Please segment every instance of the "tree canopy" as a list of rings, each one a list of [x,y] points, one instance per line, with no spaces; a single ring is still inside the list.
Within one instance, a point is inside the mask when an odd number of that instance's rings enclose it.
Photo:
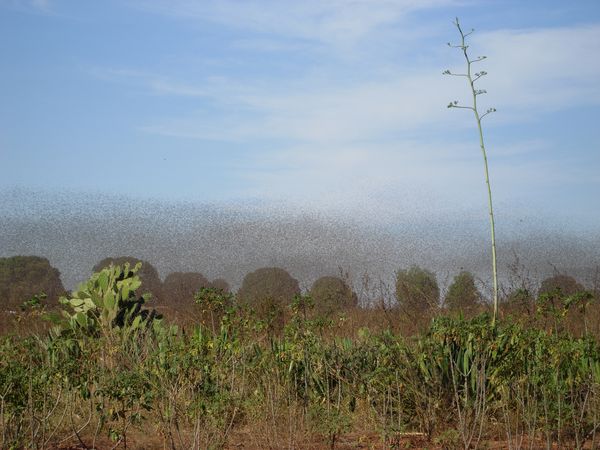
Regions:
[[[301,292],[298,281],[294,278],[284,269],[275,267],[265,267],[257,270],[246,275],[237,294],[238,301],[252,307],[260,319],[265,321],[270,332],[278,332],[284,327],[285,306],[289,305],[295,296]]]
[[[221,278],[218,278],[211,281],[211,286],[224,292],[224,293],[228,293],[230,292],[230,288],[229,284],[225,279]]]
[[[2,309],[14,309],[20,307],[25,301],[30,299],[34,295],[45,293],[50,304],[57,303],[58,297],[64,294],[65,290],[60,278],[60,272],[55,268],[51,266],[49,260],[45,258],[37,256],[13,256],[15,257],[0,258],[0,300]]]
[[[246,275],[238,292],[238,299],[243,302],[251,304],[267,299],[283,304],[290,303],[295,295],[300,293],[299,282],[284,269],[275,267],[266,267],[257,270]]]
[[[560,290],[561,294],[568,296],[585,290],[584,286],[579,283],[574,277],[568,275],[558,274],[547,278],[542,281],[541,286],[539,290],[539,294],[549,294],[555,292],[556,290]]]
[[[357,296],[347,284],[345,281],[338,277],[330,276],[323,276],[315,281],[311,287],[310,294],[314,302],[316,311],[328,314],[337,310],[351,308],[357,306],[358,300]]]
[[[162,288],[164,297],[169,304],[193,304],[194,300],[194,296],[202,287],[210,287],[211,284],[207,278],[200,273],[192,272],[175,272],[169,274],[164,280]]]
[[[480,304],[482,296],[475,284],[475,280],[473,274],[467,271],[462,271],[457,275],[455,276],[446,294],[444,304],[450,311],[463,311],[463,312],[472,310]]]
[[[418,312],[423,312],[435,307],[439,304],[440,291],[435,274],[418,266],[413,266],[408,269],[398,271],[396,275],[396,296],[399,306],[408,310]]]

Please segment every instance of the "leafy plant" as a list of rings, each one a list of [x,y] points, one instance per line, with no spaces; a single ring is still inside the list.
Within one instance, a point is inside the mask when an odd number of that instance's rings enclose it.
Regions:
[[[329,316],[338,311],[351,308],[357,306],[358,300],[357,296],[342,278],[330,276],[325,276],[316,280],[313,284],[310,290],[310,294],[314,301],[316,309],[325,315]]]
[[[474,277],[470,272],[462,271],[455,277],[452,283],[449,287],[444,300],[444,306],[451,311],[472,312],[479,304],[481,300],[481,295],[476,286]]]
[[[137,273],[141,267],[140,262],[132,268],[127,262],[122,266],[111,265],[92,275],[92,277],[69,296],[59,298],[60,303],[70,309],[62,312],[66,320],[65,326],[71,330],[77,330],[89,335],[101,335],[108,337],[112,331],[118,329],[137,330],[147,325],[154,319],[158,318],[155,311],[143,309],[147,296],[136,296],[136,290],[142,285]]]
[[[194,295],[194,301],[200,308],[202,313],[208,315],[210,325],[213,333],[215,334],[217,330],[217,321],[233,303],[233,295],[217,288],[211,287],[201,287]]]
[[[396,272],[396,297],[400,306],[406,311],[414,313],[422,313],[434,309],[439,306],[439,302],[440,290],[434,273],[430,271],[417,266],[413,266],[408,269]]]
[[[459,317],[437,317],[423,333],[407,338],[390,330],[378,331],[362,327],[353,335],[341,337],[332,323],[315,313],[312,297],[298,294],[286,310],[288,319],[282,333],[273,335],[246,305],[236,303],[232,295],[216,289],[202,289],[196,296],[200,308],[215,312],[213,321],[183,328],[157,320],[153,314],[143,308],[144,298],[135,294],[139,285],[136,270],[126,266],[104,268],[63,301],[67,310],[54,331],[21,338],[0,338],[0,439],[2,448],[55,448],[72,443],[85,448],[97,448],[112,439],[111,447],[158,446],[132,431],[153,429],[165,448],[182,449],[226,448],[243,439],[256,448],[297,448],[309,441],[327,441],[330,448],[338,448],[350,436],[378,434],[385,449],[432,445],[469,449],[483,448],[503,434],[509,449],[536,448],[543,442],[547,448],[596,448],[600,429],[600,344],[588,334],[579,339],[560,326],[568,310],[580,308],[590,299],[583,293],[542,298],[537,305],[549,319],[551,327],[525,327],[522,323],[504,319],[493,325],[487,313],[470,319]]]

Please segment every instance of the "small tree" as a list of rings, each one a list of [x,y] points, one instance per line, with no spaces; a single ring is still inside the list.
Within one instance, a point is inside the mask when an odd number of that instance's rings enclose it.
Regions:
[[[216,289],[218,289],[226,293],[230,292],[230,288],[229,284],[225,279],[221,278],[216,278],[218,279],[215,279],[210,282],[210,286]]]
[[[0,258],[0,309],[17,310],[22,304],[33,296],[43,292],[51,305],[56,304],[60,295],[64,294],[65,290],[60,278],[60,272],[49,264],[48,259],[36,256],[16,256],[5,258]]]
[[[446,308],[451,311],[460,311],[464,312],[471,311],[479,305],[481,300],[481,294],[475,284],[474,276],[469,271],[463,271],[454,277],[453,281],[446,294],[444,304]]]
[[[165,299],[170,305],[185,306],[194,302],[194,295],[202,288],[211,286],[211,284],[205,276],[199,273],[191,272],[175,272],[169,274],[165,279],[162,286],[162,292]]]
[[[487,109],[485,113],[480,114],[478,107],[478,97],[488,92],[483,89],[478,89],[475,84],[479,79],[488,74],[485,71],[473,72],[473,65],[486,59],[486,56],[479,56],[473,59],[469,56],[468,51],[469,47],[466,42],[466,38],[475,31],[472,28],[470,32],[465,33],[461,27],[457,17],[454,24],[456,26],[461,38],[460,44],[456,45],[448,44],[450,47],[459,49],[464,56],[466,63],[466,73],[453,73],[449,70],[444,71],[444,75],[463,77],[467,79],[472,97],[472,106],[462,106],[456,100],[448,104],[448,108],[454,108],[470,110],[474,113],[479,136],[479,142],[483,157],[487,189],[491,235],[492,259],[493,293],[493,315],[492,324],[495,325],[498,312],[498,288],[495,225],[490,181],[489,176],[487,157],[482,126],[482,121],[485,116],[496,111],[495,107]]]
[[[300,293],[298,281],[291,276],[287,271],[281,268],[273,267],[268,267],[259,269],[246,275],[238,292],[238,299],[243,302],[252,304],[268,298],[276,302],[284,304],[290,304],[295,296]]]
[[[557,274],[542,281],[539,291],[539,295],[546,294],[550,294],[560,289],[560,293],[565,296],[570,296],[585,290],[584,286],[579,283],[574,277],[567,275]]]
[[[338,310],[352,308],[357,306],[358,300],[357,296],[342,278],[331,276],[325,276],[316,280],[311,287],[310,294],[314,302],[317,311],[326,314],[330,314]]]
[[[291,276],[286,270],[274,267],[268,267],[259,269],[246,275],[243,281],[242,285],[237,294],[237,298],[239,302],[249,305],[255,310],[259,318],[266,321],[268,328],[272,331],[278,331],[283,328],[284,320],[284,311],[285,307],[291,304],[295,296],[300,294],[299,282]]]
[[[425,269],[413,265],[410,269],[398,271],[396,275],[396,297],[400,307],[416,312],[423,312],[433,309],[439,305],[440,290],[436,278],[435,274]]]

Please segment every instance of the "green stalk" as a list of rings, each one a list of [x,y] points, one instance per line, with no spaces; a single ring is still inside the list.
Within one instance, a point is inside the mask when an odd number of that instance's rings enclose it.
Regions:
[[[491,187],[489,176],[488,163],[484,139],[482,124],[482,119],[488,114],[497,111],[493,108],[489,108],[482,116],[479,112],[477,102],[478,95],[485,94],[486,90],[475,89],[475,82],[487,73],[482,71],[473,75],[472,70],[473,63],[479,62],[487,57],[481,56],[471,60],[467,51],[466,37],[474,31],[464,33],[457,18],[454,23],[458,30],[461,36],[461,41],[460,45],[448,45],[455,48],[460,48],[464,56],[467,63],[467,74],[456,74],[452,73],[448,70],[443,73],[447,75],[462,76],[467,78],[472,95],[472,107],[459,106],[457,100],[448,105],[449,108],[456,108],[469,109],[473,111],[477,124],[479,136],[479,141],[484,161],[485,177],[487,187],[492,249],[493,302],[493,314],[492,325],[495,326],[498,312],[498,294],[497,261],[495,231],[495,225],[493,207]]]

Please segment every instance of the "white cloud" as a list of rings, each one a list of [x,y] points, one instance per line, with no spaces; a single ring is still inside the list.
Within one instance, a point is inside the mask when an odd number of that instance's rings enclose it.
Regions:
[[[487,79],[482,79],[489,91],[494,103],[509,112],[513,109],[530,113],[549,112],[584,105],[600,105],[600,61],[597,57],[600,53],[600,25],[524,30],[502,30],[476,35],[473,41],[475,50],[490,57],[485,63],[489,75]]]
[[[416,200],[409,207],[418,210],[426,197],[438,198],[425,203],[438,202],[437,209],[443,209],[444,202],[479,203],[482,199],[483,173],[481,157],[476,141],[442,141],[441,135],[456,127],[474,127],[472,120],[465,111],[447,111],[448,100],[469,98],[464,79],[443,77],[440,49],[448,55],[446,60],[460,62],[460,55],[443,46],[444,39],[437,48],[424,48],[416,66],[414,56],[392,62],[374,53],[367,68],[359,63],[337,67],[325,56],[316,52],[312,69],[300,70],[294,78],[276,77],[268,73],[248,77],[243,73],[215,73],[200,80],[179,80],[165,75],[116,70],[109,74],[114,81],[125,81],[154,94],[198,97],[198,108],[186,115],[159,117],[141,128],[147,132],[179,137],[240,142],[252,152],[253,164],[239,169],[239,176],[251,181],[254,188],[245,194],[267,197],[272,193],[283,198],[312,198],[323,204],[369,204],[368,199],[376,195],[381,205],[383,193],[394,192]],[[500,109],[485,125],[491,127],[529,120],[580,105],[600,105],[600,61],[593,56],[600,54],[600,25],[526,30],[500,30],[472,35],[473,55],[484,54],[489,58],[480,66],[490,74],[480,82],[489,93],[482,101]],[[336,0],[300,2],[245,2],[234,9],[229,1],[199,3],[179,0],[171,12],[165,2],[145,2],[147,7],[164,12],[253,30],[256,40],[236,41],[239,48],[249,51],[280,51],[277,39],[263,38],[268,33],[286,39],[307,39],[331,46],[331,52],[345,52],[345,45],[368,35],[384,40],[393,32],[388,26],[416,6],[416,2],[379,2],[357,1],[356,18],[367,4],[375,3],[374,12],[367,14],[364,23],[356,23]],[[547,156],[554,143],[532,136],[490,148],[492,183],[501,200],[516,197],[529,189],[584,180],[595,183],[599,182],[594,170],[577,170]],[[446,40],[451,40],[454,31],[449,26]],[[383,17],[391,13],[392,23]],[[444,3],[428,1],[427,6]],[[523,161],[512,159],[519,154]]]
[[[257,139],[283,139],[316,143],[336,143],[386,139],[403,131],[410,131],[436,123],[443,128],[451,124],[465,123],[458,115],[447,112],[446,103],[451,94],[451,87],[444,83],[438,72],[399,76],[395,79],[351,83],[346,86],[337,86],[324,82],[290,83],[288,92],[283,88],[263,86],[259,84],[242,86],[233,81],[229,89],[224,88],[227,82],[209,83],[212,87],[196,91],[192,86],[184,87],[177,83],[147,81],[147,89],[181,96],[187,90],[192,95],[206,95],[211,98],[211,102],[221,106],[220,114],[197,112],[189,116],[166,119],[144,128],[148,131],[173,136],[228,140]]]
[[[140,0],[133,3],[149,11],[195,20],[209,21],[236,28],[248,30],[266,35],[271,34],[299,39],[317,41],[327,44],[342,46],[347,46],[381,28],[398,22],[414,11],[458,3],[457,0],[308,0],[293,2],[274,0],[208,0],[200,2],[192,0]]]
[[[145,126],[145,130],[172,136],[230,140],[275,138],[320,143],[378,140],[403,132],[429,128],[444,130],[451,126],[471,126],[471,122],[457,111],[448,112],[445,107],[448,101],[455,99],[468,101],[468,93],[464,79],[443,77],[438,61],[430,60],[413,69],[407,69],[411,61],[398,61],[393,70],[384,60],[385,70],[365,73],[353,80],[345,80],[343,72],[330,67],[317,68],[307,73],[300,73],[293,79],[273,78],[266,72],[263,79],[245,79],[243,74],[207,77],[201,80],[181,82],[164,76],[127,71],[109,71],[105,75],[141,86],[156,94],[207,98],[220,114],[198,112],[182,117],[170,117]],[[546,113],[586,104],[600,105],[600,60],[590,56],[600,54],[600,26],[522,31],[503,30],[473,36],[474,53],[479,49],[490,57],[480,66],[490,74],[479,82],[490,93],[481,99],[484,108],[491,104],[500,110],[486,126],[540,118]],[[361,67],[352,67],[360,73]]]

